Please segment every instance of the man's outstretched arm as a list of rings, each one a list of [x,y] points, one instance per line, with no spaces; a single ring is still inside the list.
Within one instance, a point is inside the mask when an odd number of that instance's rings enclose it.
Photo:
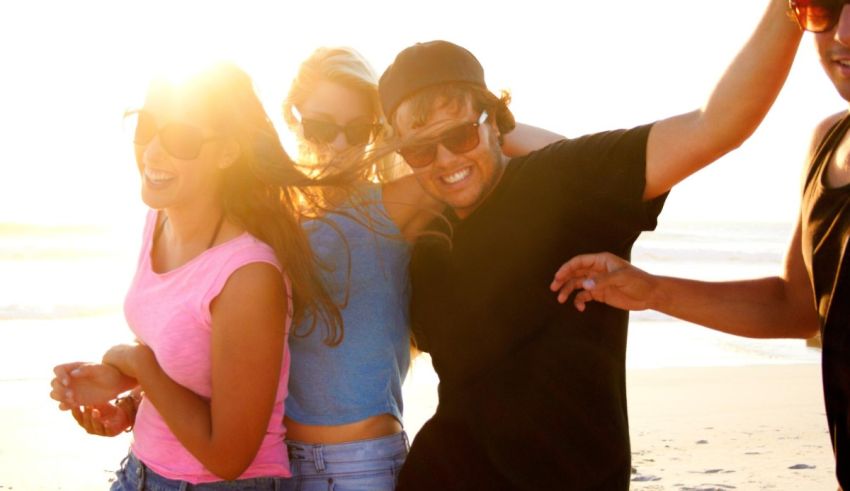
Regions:
[[[644,199],[652,199],[668,191],[677,183],[742,144],[757,128],[774,102],[790,71],[802,34],[801,30],[787,14],[787,0],[770,0],[766,12],[750,38],[742,48],[717,83],[704,106],[697,110],[659,121],[652,128],[647,145],[646,183]]]
[[[558,300],[564,304],[573,291],[578,291],[574,299],[575,307],[583,311],[587,302],[596,301],[627,310],[639,310],[652,309],[681,319],[735,335],[757,338],[808,338],[817,333],[819,326],[812,289],[803,260],[801,249],[801,230],[799,222],[786,256],[783,274],[779,276],[747,280],[722,282],[708,282],[679,278],[652,275],[635,267],[623,259],[609,253],[588,254],[574,257],[559,269],[550,287],[558,294]]]

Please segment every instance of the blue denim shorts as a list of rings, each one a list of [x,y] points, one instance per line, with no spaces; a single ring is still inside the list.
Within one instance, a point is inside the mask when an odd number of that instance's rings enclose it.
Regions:
[[[295,484],[293,491],[391,491],[395,489],[397,477],[409,450],[409,445],[406,433],[402,432],[387,437],[328,445],[310,444],[287,440],[291,470]]]
[[[169,479],[154,472],[130,453],[124,460],[121,468],[116,473],[116,477],[111,486],[110,491],[211,491],[234,490],[267,491],[293,491],[294,480],[286,478],[265,477],[194,484],[184,481]]]

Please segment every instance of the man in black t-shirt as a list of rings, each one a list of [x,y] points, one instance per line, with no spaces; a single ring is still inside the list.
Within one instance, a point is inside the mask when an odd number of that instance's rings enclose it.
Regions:
[[[821,121],[815,130],[806,161],[801,205],[794,234],[787,251],[781,276],[722,282],[707,282],[648,274],[632,266],[621,257],[607,253],[585,254],[573,258],[560,268],[551,287],[559,293],[559,301],[564,303],[575,289],[582,289],[572,300],[578,309],[591,309],[590,301],[599,301],[618,308],[632,310],[652,309],[727,333],[754,338],[809,338],[821,332],[824,394],[829,429],[836,461],[836,475],[840,486],[850,490],[850,246],[850,114],[846,109]],[[840,96],[850,103],[850,7],[841,2],[792,0],[790,5],[801,27],[814,32],[815,44],[826,72]]]
[[[777,95],[793,59],[801,33],[786,16],[784,0],[772,0],[763,20],[715,89],[704,108],[650,125],[560,141],[524,157],[509,159],[501,152],[500,140],[515,124],[505,102],[487,90],[481,65],[469,51],[444,41],[417,44],[402,51],[381,78],[379,88],[383,109],[402,140],[400,151],[427,193],[448,205],[442,220],[435,220],[415,246],[411,263],[413,290],[411,311],[414,335],[419,348],[430,353],[440,381],[438,411],[419,431],[399,479],[399,489],[443,490],[448,489],[628,489],[631,474],[625,387],[626,312],[596,303],[582,314],[557,302],[548,289],[552,273],[567,257],[607,249],[626,259],[639,232],[653,228],[667,192],[673,185],[740,144],[756,128]]]

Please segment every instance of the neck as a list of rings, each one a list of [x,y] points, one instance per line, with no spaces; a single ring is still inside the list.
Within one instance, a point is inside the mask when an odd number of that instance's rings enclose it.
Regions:
[[[168,220],[167,225],[163,231],[163,238],[167,237],[168,242],[180,246],[199,243],[208,245],[222,217],[223,209],[220,203],[212,199],[205,203],[197,203],[187,206],[170,207],[163,210]]]

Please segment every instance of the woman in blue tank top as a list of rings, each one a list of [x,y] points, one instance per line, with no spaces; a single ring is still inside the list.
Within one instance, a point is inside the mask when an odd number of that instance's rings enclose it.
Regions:
[[[323,205],[334,210],[304,224],[315,253],[326,268],[326,285],[336,301],[343,305],[343,331],[333,331],[308,319],[294,327],[290,341],[292,360],[286,422],[293,475],[303,489],[394,489],[396,475],[407,453],[408,444],[402,425],[401,387],[410,363],[408,312],[408,273],[409,247],[406,241],[432,217],[437,204],[429,200],[411,176],[393,180],[390,175],[397,165],[391,158],[361,172],[352,190],[321,195]],[[381,136],[383,129],[377,91],[377,78],[366,60],[350,48],[320,48],[302,63],[282,107],[284,118],[298,138],[300,160],[311,165],[306,173],[331,173],[334,157],[363,150]]]
[[[335,189],[319,199],[333,213],[323,213],[304,224],[315,253],[327,269],[325,277],[328,290],[342,306],[343,332],[306,320],[294,328],[290,343],[292,358],[286,416],[291,469],[302,490],[391,490],[409,448],[402,424],[401,387],[410,364],[410,344],[408,314],[409,279],[408,274],[409,244],[443,207],[425,194],[405,164],[392,155],[356,174],[354,186],[345,192]],[[377,89],[377,77],[367,61],[351,48],[319,48],[301,64],[283,104],[283,117],[299,141],[299,160],[310,166],[305,173],[326,175],[351,170],[334,168],[336,161],[357,167],[357,155],[378,142],[389,129],[382,118]],[[520,125],[505,141],[505,153],[522,154],[561,138],[552,133]]]

